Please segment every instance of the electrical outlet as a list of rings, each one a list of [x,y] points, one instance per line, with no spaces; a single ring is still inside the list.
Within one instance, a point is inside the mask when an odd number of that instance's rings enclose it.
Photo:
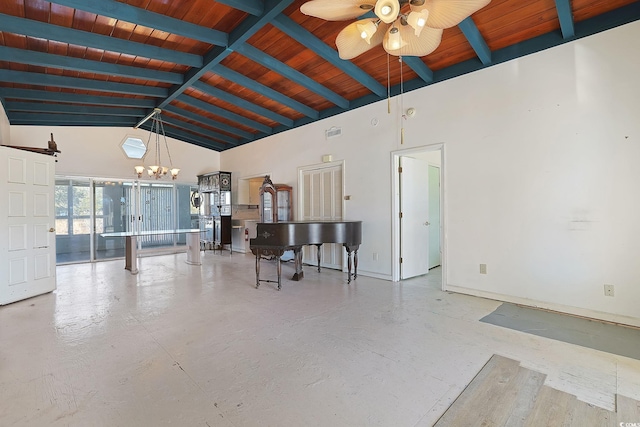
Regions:
[[[604,286],[604,295],[607,296],[613,297],[614,295],[614,285],[610,285],[606,284]]]
[[[480,264],[480,274],[487,274],[487,265],[485,264]]]
[[[373,255],[373,259],[374,261],[378,261],[378,253],[374,252]]]

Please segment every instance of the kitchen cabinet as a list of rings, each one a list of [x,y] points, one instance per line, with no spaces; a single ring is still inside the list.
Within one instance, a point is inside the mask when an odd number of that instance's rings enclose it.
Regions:
[[[255,178],[250,178],[238,179],[236,205],[259,205],[260,201],[259,194],[260,188],[263,182],[264,177],[259,177]]]

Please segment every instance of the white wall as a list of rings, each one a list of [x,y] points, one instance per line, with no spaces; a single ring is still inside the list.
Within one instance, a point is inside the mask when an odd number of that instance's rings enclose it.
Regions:
[[[52,132],[60,153],[57,157],[56,175],[94,177],[120,179],[137,179],[134,168],[141,160],[129,159],[120,146],[127,136],[138,136],[147,144],[149,131],[129,128],[77,127],[45,126],[11,126],[11,141],[12,145],[46,148]],[[177,182],[196,183],[198,174],[220,170],[220,154],[214,151],[192,145],[167,137],[167,141],[174,166],[181,168]],[[161,156],[163,163],[167,160],[166,151],[162,147]],[[162,180],[172,181],[168,176]],[[155,156],[155,147],[150,153]],[[145,165],[151,165],[148,160]]]
[[[640,21],[600,34],[405,94],[403,106],[417,108],[417,117],[404,121],[405,141],[400,146],[398,99],[394,100],[394,114],[388,115],[385,101],[221,153],[221,167],[241,177],[273,170],[273,180],[297,187],[296,167],[320,163],[322,154],[332,154],[334,160],[345,159],[345,194],[352,196],[346,207],[346,219],[363,219],[363,242],[360,252],[360,274],[391,278],[391,151],[444,143],[444,167],[446,263],[446,289],[523,303],[640,326],[640,166],[640,84]],[[324,131],[333,126],[342,127],[343,137],[325,141]],[[615,297],[604,297],[603,284],[615,284]],[[487,263],[488,275],[479,275],[479,263]],[[373,261],[372,252],[378,252],[380,261]],[[370,121],[375,117],[380,122],[374,127]]]
[[[10,140],[10,124],[3,106],[0,102],[0,145],[11,145]]]

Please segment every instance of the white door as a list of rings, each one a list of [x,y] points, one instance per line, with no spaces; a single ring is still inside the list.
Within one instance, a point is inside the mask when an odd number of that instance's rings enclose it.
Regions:
[[[47,155],[0,146],[0,183],[2,187],[0,214],[0,304],[6,304],[52,291],[56,288],[55,263],[55,222],[54,201],[55,179],[55,159]]]
[[[343,220],[343,169],[342,162],[299,169],[300,204],[300,219],[320,221]],[[341,244],[323,244],[321,248],[321,266],[329,268],[342,269],[343,249]],[[303,262],[313,265],[317,265],[317,246],[305,246],[303,250]]]
[[[429,187],[428,162],[404,156],[400,156],[400,208],[401,212],[400,227],[401,240],[400,245],[401,269],[400,274],[402,280],[429,273],[429,224],[428,220],[429,208]]]
[[[430,224],[429,227],[429,269],[431,269],[441,265],[440,222],[440,168],[437,166],[429,165],[429,211],[428,220]]]

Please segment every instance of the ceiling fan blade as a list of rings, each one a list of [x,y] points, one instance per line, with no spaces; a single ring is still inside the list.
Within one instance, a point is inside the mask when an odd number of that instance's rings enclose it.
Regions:
[[[374,8],[375,4],[375,0],[312,0],[305,3],[300,7],[300,11],[307,15],[331,21],[347,20],[356,18],[366,13]]]
[[[420,11],[426,8],[429,12],[428,19],[426,25],[429,27],[443,29],[452,27],[458,24],[472,14],[489,4],[491,0],[425,0],[423,5],[411,5],[411,9],[415,11]]]
[[[396,27],[399,31],[398,33],[403,43],[397,44],[398,48],[394,48],[390,40],[391,36],[391,28],[385,35],[383,45],[385,49],[389,54],[397,56],[424,56],[433,52],[439,45],[442,38],[443,30],[427,27],[423,28],[419,37],[415,35],[414,29],[409,25],[398,24],[401,21],[396,21]]]
[[[341,59],[352,59],[374,47],[382,43],[383,38],[389,25],[380,22],[377,30],[372,36],[369,43],[361,37],[361,31],[358,27],[358,24],[363,24],[369,21],[375,21],[377,20],[363,20],[357,21],[346,26],[338,35],[336,39],[336,44],[338,49],[339,55]]]

